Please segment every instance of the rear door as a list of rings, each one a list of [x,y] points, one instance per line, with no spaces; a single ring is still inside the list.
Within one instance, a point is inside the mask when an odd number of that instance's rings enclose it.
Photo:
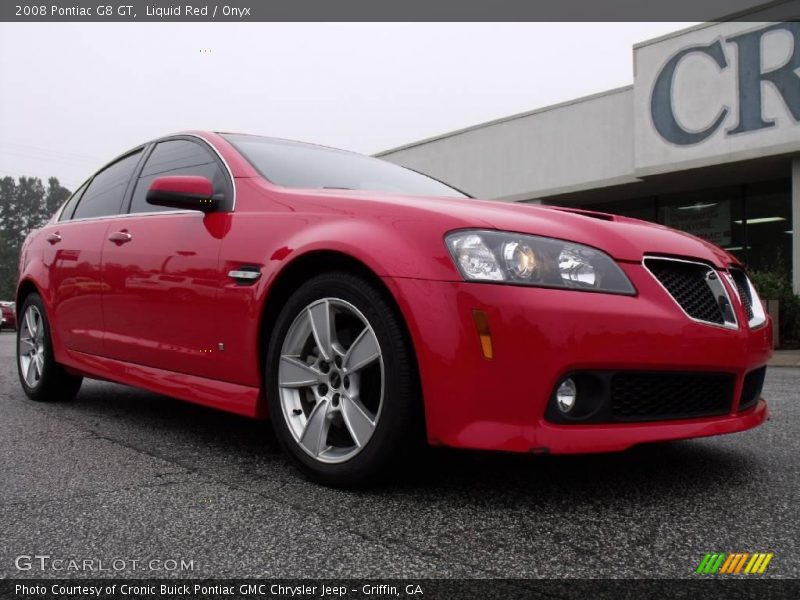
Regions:
[[[107,287],[103,303],[105,326],[105,354],[111,358],[172,371],[220,379],[222,370],[216,357],[219,350],[218,308],[217,301],[222,280],[218,263],[222,238],[228,227],[230,205],[233,199],[233,184],[221,160],[203,141],[182,137],[161,141],[153,146],[135,183],[128,215],[107,232],[103,254],[103,277]],[[190,210],[180,211],[145,203],[147,190],[156,176],[201,175],[212,180],[215,192],[224,194],[223,211],[208,214]]]
[[[49,279],[47,288],[50,295],[51,321],[63,343],[71,350],[92,354],[103,354],[103,337],[102,298],[105,288],[101,275],[101,255],[105,244],[106,230],[122,209],[131,178],[143,156],[140,148],[120,158],[97,173],[68,200],[56,221],[46,226],[42,234],[45,239],[43,256]]]

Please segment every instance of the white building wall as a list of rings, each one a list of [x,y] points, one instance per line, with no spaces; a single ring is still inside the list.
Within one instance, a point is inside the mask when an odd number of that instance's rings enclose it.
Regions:
[[[536,111],[484,124],[381,153],[380,157],[425,173],[451,184],[477,197],[511,200],[528,199],[553,193],[575,191],[634,181],[633,132],[633,88],[626,87]]]
[[[778,23],[735,21],[703,24],[634,46],[634,85],[464,129],[379,154],[384,158],[432,175],[480,197],[524,200],[632,182],[654,175],[769,156],[800,153],[800,94],[796,80],[800,71],[800,24],[793,22]]]

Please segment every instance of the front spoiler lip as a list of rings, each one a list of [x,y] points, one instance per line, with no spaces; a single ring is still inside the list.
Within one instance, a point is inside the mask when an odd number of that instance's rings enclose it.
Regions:
[[[766,401],[761,397],[755,406],[739,413],[727,414],[722,416],[675,420],[614,424],[574,425],[558,425],[542,420],[535,429],[536,442],[532,451],[568,454],[614,452],[623,451],[637,444],[713,436],[744,431],[758,426],[768,419],[769,413]]]

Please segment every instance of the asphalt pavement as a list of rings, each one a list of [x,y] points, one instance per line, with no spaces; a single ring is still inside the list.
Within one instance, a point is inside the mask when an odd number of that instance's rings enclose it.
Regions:
[[[764,395],[770,400],[771,420],[756,430],[727,436],[639,447],[623,453],[572,457],[533,457],[491,453],[437,451],[378,489],[355,492],[332,490],[304,481],[280,452],[268,425],[122,386],[87,380],[75,402],[52,405],[29,402],[17,384],[13,332],[0,333],[0,577],[93,576],[115,573],[129,577],[522,577],[691,577],[706,552],[774,552],[765,577],[800,577],[800,368],[775,368],[768,372]]]

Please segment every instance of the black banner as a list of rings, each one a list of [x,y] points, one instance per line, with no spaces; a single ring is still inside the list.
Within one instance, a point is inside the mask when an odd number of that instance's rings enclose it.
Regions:
[[[0,3],[0,21],[36,22],[71,21],[124,22],[200,22],[205,21],[256,22],[260,21],[289,22],[311,21],[318,22],[422,21],[471,22],[554,21],[608,22],[613,21],[712,21],[734,19],[749,21],[773,21],[800,19],[800,0],[670,0],[666,2],[652,2],[637,0],[394,0],[227,0],[219,4],[206,1],[131,0],[6,0]]]
[[[800,598],[800,580],[763,579],[749,574],[727,578],[711,577],[694,579],[606,580],[567,579],[559,580],[516,580],[510,579],[454,580],[411,579],[405,580],[245,580],[225,579],[203,580],[171,579],[152,580],[78,579],[0,580],[0,599],[13,598],[21,600],[85,600],[94,599],[117,600],[186,600],[281,599],[310,600],[316,598],[353,600],[398,598],[427,600],[455,598],[459,600],[572,599],[592,600],[662,599],[711,600],[719,598],[727,600],[765,598],[779,600]]]

